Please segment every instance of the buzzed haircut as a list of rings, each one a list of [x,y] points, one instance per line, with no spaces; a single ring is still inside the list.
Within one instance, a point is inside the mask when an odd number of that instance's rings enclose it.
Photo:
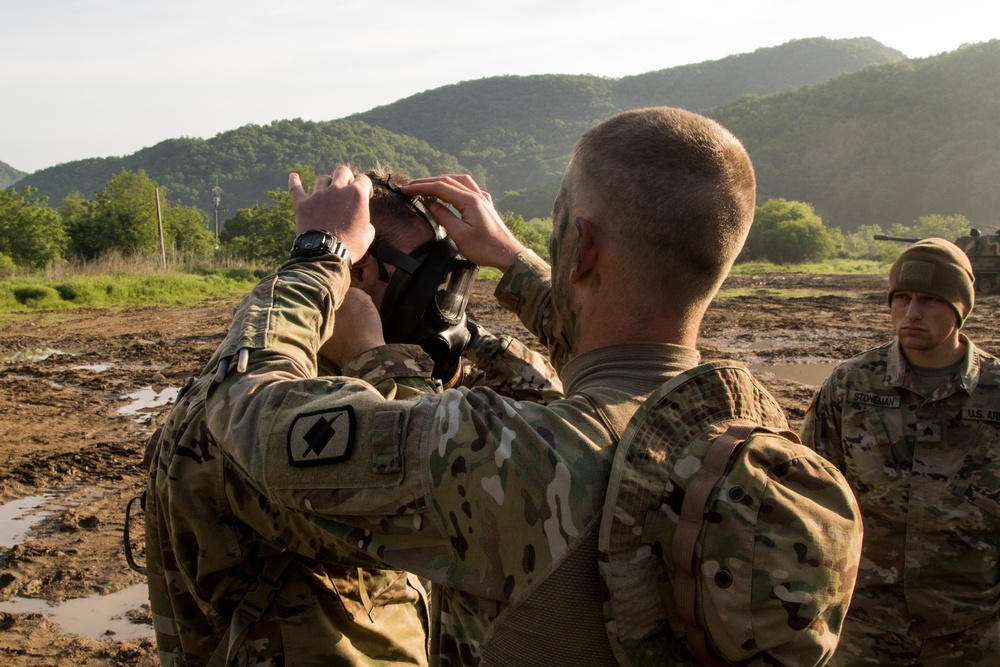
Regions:
[[[382,241],[391,246],[408,252],[420,244],[433,238],[433,231],[428,223],[400,194],[389,189],[385,184],[390,181],[399,187],[413,180],[408,175],[393,171],[387,166],[378,164],[366,172],[373,182],[373,196],[369,203],[370,215],[378,237]],[[413,198],[419,200],[424,198]]]
[[[631,268],[645,273],[647,279],[663,287],[681,283],[695,294],[712,295],[724,279],[740,251],[753,220],[755,208],[755,178],[751,161],[740,141],[720,124],[703,116],[677,108],[655,107],[622,112],[590,129],[575,146],[571,159],[580,192],[572,192],[572,199],[585,195],[596,218],[593,223],[605,226],[615,243],[628,245]]]

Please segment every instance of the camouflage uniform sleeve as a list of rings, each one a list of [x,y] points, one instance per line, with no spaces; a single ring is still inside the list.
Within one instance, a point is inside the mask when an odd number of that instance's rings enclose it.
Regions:
[[[551,362],[558,373],[569,359],[570,344],[564,328],[556,319],[551,300],[551,269],[541,258],[531,251],[526,251],[519,254],[499,282],[495,291],[495,295],[501,305],[517,315],[526,328],[548,349]]]
[[[845,455],[841,437],[841,404],[838,395],[837,369],[835,369],[814,396],[810,405],[806,412],[799,434],[803,444],[815,451],[835,465],[842,473],[846,473]]]
[[[418,346],[402,344],[389,344],[367,351],[348,361],[343,370],[343,375],[363,380],[371,385],[386,400],[402,400],[428,393],[440,393],[442,387],[440,382],[430,376],[430,369],[419,361],[425,357]]]
[[[381,562],[492,600],[507,599],[524,591],[542,570],[563,556],[569,543],[600,515],[612,449],[603,445],[607,432],[585,400],[565,400],[546,406],[504,398],[486,388],[456,389],[402,400],[386,400],[368,382],[348,377],[315,377],[306,373],[319,338],[305,323],[329,330],[339,296],[347,287],[347,277],[334,259],[285,266],[276,279],[261,284],[242,307],[222,347],[231,356],[249,343],[267,341],[250,352],[244,371],[229,369],[208,392],[206,406],[208,426],[234,471],[274,504],[287,509],[321,534],[276,536],[302,554],[323,561],[336,558],[347,545],[379,558]],[[412,363],[430,378],[431,360],[421,351],[403,366]],[[526,552],[532,552],[530,572],[523,569]],[[572,515],[563,511],[571,503]]]
[[[545,404],[563,397],[562,383],[551,364],[540,354],[528,348],[515,338],[508,336],[497,337],[477,323],[471,322],[472,338],[464,353],[465,358],[468,362],[462,382],[465,387],[487,387],[502,395],[515,399]]]

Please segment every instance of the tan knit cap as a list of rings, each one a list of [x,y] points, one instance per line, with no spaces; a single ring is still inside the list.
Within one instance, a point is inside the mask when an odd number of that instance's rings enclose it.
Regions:
[[[956,244],[940,238],[928,238],[912,244],[899,256],[890,269],[888,298],[890,305],[895,291],[911,291],[925,293],[937,297],[950,304],[958,314],[960,327],[974,307],[974,277],[970,261],[964,252]]]

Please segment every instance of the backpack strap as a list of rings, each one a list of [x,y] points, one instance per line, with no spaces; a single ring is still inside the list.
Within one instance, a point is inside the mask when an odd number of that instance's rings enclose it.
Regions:
[[[295,556],[293,552],[286,550],[268,557],[258,579],[234,611],[230,624],[206,667],[228,667],[239,650],[243,645],[249,633],[271,605],[276,594],[282,584],[281,576],[288,565],[294,560]]]
[[[711,495],[720,481],[724,478],[731,459],[745,441],[756,431],[765,431],[777,434],[783,432],[752,424],[734,423],[729,426],[726,431],[714,439],[699,469],[690,482],[685,494],[680,513],[680,520],[675,530],[671,546],[671,558],[676,572],[673,600],[664,600],[665,605],[673,602],[684,625],[689,648],[698,660],[707,665],[723,665],[710,654],[704,630],[698,624],[696,616],[696,601],[697,587],[695,567],[696,546],[704,523],[707,506]],[[643,531],[643,543],[652,543],[659,523],[660,511],[651,510],[647,513]]]

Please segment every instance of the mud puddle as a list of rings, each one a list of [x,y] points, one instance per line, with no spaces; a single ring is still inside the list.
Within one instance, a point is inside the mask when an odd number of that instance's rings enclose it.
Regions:
[[[134,585],[112,594],[106,595],[95,594],[89,597],[66,600],[60,604],[54,605],[45,600],[16,597],[0,603],[0,612],[17,614],[40,613],[58,625],[66,633],[97,639],[131,640],[153,637],[153,629],[142,620],[148,617],[148,598],[147,587],[145,583]]]
[[[753,373],[768,373],[780,379],[804,385],[813,388],[817,388],[821,385],[840,362],[818,361],[799,363],[779,363],[775,364],[755,363],[747,364]]]
[[[121,407],[117,410],[117,416],[132,416],[137,422],[144,423],[148,421],[163,408],[172,404],[181,389],[177,387],[169,387],[158,389],[152,386],[148,386],[140,390],[125,395],[121,398],[131,401],[128,405]]]
[[[29,532],[44,519],[52,514],[52,510],[45,508],[56,496],[50,493],[37,496],[31,496],[0,505],[0,547],[9,548],[24,542]]]

